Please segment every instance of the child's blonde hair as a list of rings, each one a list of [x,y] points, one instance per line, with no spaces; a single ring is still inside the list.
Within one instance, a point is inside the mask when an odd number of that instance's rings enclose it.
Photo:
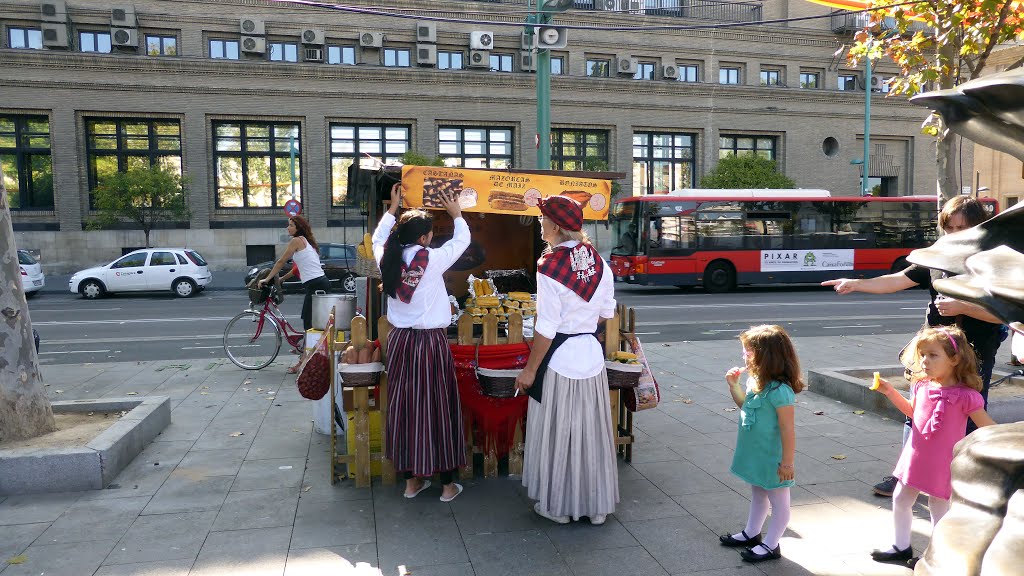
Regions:
[[[804,389],[799,361],[792,342],[786,331],[779,325],[760,325],[743,332],[739,337],[743,347],[751,353],[752,357],[747,360],[748,370],[756,382],[756,392],[761,392],[765,384],[777,380],[789,385],[796,394]]]
[[[955,360],[954,375],[957,381],[979,392],[983,389],[983,383],[977,368],[977,360],[974,349],[968,342],[964,333],[959,327],[953,326],[935,328],[927,327],[920,330],[910,344],[906,346],[901,354],[900,359],[904,366],[912,372],[914,382],[926,378],[920,362],[920,347],[924,344],[938,344],[949,358]]]

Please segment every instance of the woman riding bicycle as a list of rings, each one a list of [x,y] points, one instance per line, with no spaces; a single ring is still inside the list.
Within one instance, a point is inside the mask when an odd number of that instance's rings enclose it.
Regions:
[[[312,297],[316,290],[330,292],[330,284],[324,272],[320,261],[317,243],[308,222],[302,216],[293,216],[288,221],[287,232],[292,237],[283,253],[267,276],[258,282],[261,287],[277,276],[288,260],[293,259],[298,268],[299,275],[303,280],[303,286],[305,293],[301,315],[304,330],[308,331],[312,326],[311,318],[312,314]],[[301,357],[299,363],[289,368],[287,373],[295,373],[301,364]]]

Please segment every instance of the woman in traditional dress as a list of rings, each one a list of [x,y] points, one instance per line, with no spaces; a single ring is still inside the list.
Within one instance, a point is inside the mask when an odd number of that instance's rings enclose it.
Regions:
[[[395,221],[401,196],[400,183],[391,189],[391,205],[380,221],[372,237],[374,255],[380,267],[383,290],[387,297],[387,315],[392,327],[387,340],[388,397],[386,455],[406,480],[405,498],[413,498],[431,485],[429,478],[439,472],[443,488],[440,500],[447,503],[462,493],[463,487],[454,482],[454,472],[465,463],[464,434],[454,363],[446,332],[451,320],[450,306],[443,275],[458,259],[470,243],[470,229],[462,217],[457,195],[442,194],[445,208],[454,221],[454,237],[439,248],[429,248],[433,236],[431,215],[423,210],[407,210]]]
[[[534,341],[527,365],[516,380],[517,388],[531,396],[528,409],[523,481],[531,498],[538,501],[534,507],[535,513],[561,524],[586,516],[595,525],[602,524],[619,500],[616,459],[610,411],[609,390],[603,348],[595,336],[600,320],[614,317],[615,306],[613,280],[610,269],[582,231],[583,217],[582,207],[573,199],[557,195],[541,201],[541,234],[548,247],[538,262],[537,285],[537,310]]]

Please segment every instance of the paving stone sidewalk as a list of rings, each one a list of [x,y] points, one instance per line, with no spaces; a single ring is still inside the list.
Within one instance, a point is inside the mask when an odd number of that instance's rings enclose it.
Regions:
[[[898,454],[901,423],[862,413],[810,391],[798,395],[796,476],[791,523],[782,543],[784,560],[749,566],[736,551],[718,546],[717,534],[744,527],[750,488],[729,473],[738,419],[721,375],[741,359],[737,340],[651,344],[645,347],[661,386],[663,398],[658,409],[637,413],[633,463],[619,462],[621,503],[603,527],[581,523],[559,526],[536,516],[517,478],[476,479],[465,483],[466,492],[450,504],[438,502],[439,489],[431,488],[412,502],[401,497],[401,486],[358,489],[348,480],[333,486],[328,481],[327,437],[312,431],[311,404],[299,396],[282,360],[262,371],[244,372],[224,360],[210,360],[44,366],[51,399],[162,395],[172,398],[172,424],[119,475],[110,488],[102,491],[0,497],[0,575],[145,576],[399,574],[400,566],[414,576],[653,575],[750,576],[764,575],[910,575],[907,569],[876,564],[867,557],[871,548],[890,544],[889,500],[871,495],[870,486],[891,470]],[[879,336],[797,338],[803,368],[890,365],[910,334]],[[914,526],[914,548],[923,549],[930,531],[926,510],[919,505]]]

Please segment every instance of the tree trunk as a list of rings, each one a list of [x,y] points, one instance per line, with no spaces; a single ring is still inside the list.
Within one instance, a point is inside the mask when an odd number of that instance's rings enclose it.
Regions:
[[[959,194],[958,166],[956,150],[957,137],[950,132],[944,133],[944,125],[936,142],[937,193],[940,197],[940,205]],[[956,85],[957,57],[959,47],[953,42],[948,41],[940,44],[937,53],[938,62],[947,72],[939,76],[938,82],[941,89],[950,89]]]
[[[47,399],[38,364],[28,307],[22,284],[6,189],[0,177],[0,441],[30,438],[51,432],[56,428],[50,403]]]

